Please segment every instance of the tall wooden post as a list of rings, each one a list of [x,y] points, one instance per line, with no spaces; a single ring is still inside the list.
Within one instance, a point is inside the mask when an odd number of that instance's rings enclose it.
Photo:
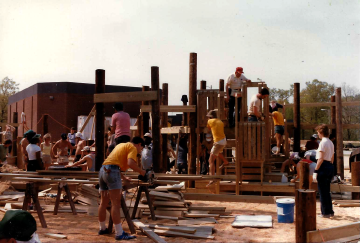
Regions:
[[[188,114],[185,112],[183,112],[182,122],[182,126],[187,126],[188,124]],[[188,100],[188,99],[187,95],[182,95],[181,101],[183,102],[183,106],[187,106]]]
[[[95,114],[95,138],[96,142],[95,149],[95,171],[99,171],[103,163],[105,154],[104,131],[105,131],[104,126],[105,115],[104,114],[104,103],[96,103],[95,106],[96,111]],[[95,75],[96,75],[95,80],[95,93],[97,94],[106,92],[105,91],[105,70],[99,69],[97,69]]]
[[[335,126],[336,122],[336,106],[331,106],[330,110],[331,112],[331,124],[334,124]],[[336,138],[336,128],[335,128],[331,130],[331,134],[333,134]],[[335,102],[335,96],[331,96],[331,102]]]
[[[190,148],[189,150],[190,154],[188,164],[188,174],[196,174],[196,155],[197,150],[196,143],[197,139],[196,138],[196,134],[197,116],[195,112],[193,112],[189,114],[189,118],[190,136]],[[197,53],[190,53],[189,68],[189,105],[197,105],[197,98],[196,94],[197,90]]]
[[[153,66],[151,68],[151,90],[153,91],[157,91],[157,99],[151,101],[152,109],[152,123],[151,128],[152,126],[153,149],[152,147],[153,153],[152,151],[153,159],[153,167],[154,171],[158,173],[164,171],[164,168],[161,168],[160,160],[161,160],[160,134],[160,100],[159,79],[159,67]]]
[[[299,162],[300,164],[298,174],[299,172],[300,181],[299,185],[299,189],[308,189],[310,188],[309,177],[309,163],[305,162]]]
[[[162,153],[161,166],[162,172],[166,172],[167,170],[168,158],[167,153],[168,135],[166,134],[162,134]],[[162,88],[162,105],[168,105],[168,83],[163,83]],[[168,113],[166,112],[162,112],[161,115],[161,126],[163,127],[167,127],[168,119]]]
[[[142,112],[142,127],[143,125],[142,132],[143,134],[140,135],[143,136],[144,134],[149,132],[149,114],[148,112],[144,112],[143,114]],[[142,89],[142,91],[148,91],[150,90],[149,86],[143,86]],[[149,105],[149,101],[144,101],[143,100],[142,105]]]
[[[360,163],[359,161],[357,162],[352,162],[351,165],[351,176],[352,186],[360,186]],[[356,200],[360,199],[360,192],[352,192],[352,199],[356,199]]]
[[[143,118],[141,113],[139,116],[138,114],[137,121],[137,136],[142,137],[143,137],[144,133],[142,132],[143,126]]]
[[[296,152],[300,152],[300,83],[294,83],[294,107],[293,111],[294,123],[294,144],[293,151]]]
[[[308,231],[316,230],[316,194],[315,190],[307,190],[299,189],[295,191],[296,217],[296,223],[295,221],[296,227],[296,242],[307,242],[306,235]]]
[[[13,156],[17,156],[17,144],[18,130],[18,126],[16,126],[13,135],[12,148],[12,152]],[[18,114],[17,112],[13,112],[13,121],[14,123],[18,123]]]
[[[43,135],[47,134],[48,132],[48,115],[44,115],[43,118]]]
[[[224,91],[224,81],[225,80],[221,79],[219,81],[219,90],[220,92]]]
[[[337,173],[343,180],[344,178],[344,170],[343,149],[343,136],[342,115],[342,111],[341,92],[341,88],[336,88],[336,99],[335,97],[336,103],[336,151]]]

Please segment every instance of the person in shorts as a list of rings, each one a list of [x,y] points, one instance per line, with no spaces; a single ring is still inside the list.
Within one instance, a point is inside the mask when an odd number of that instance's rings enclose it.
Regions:
[[[46,171],[50,165],[51,165],[53,156],[51,146],[52,148],[51,141],[51,135],[52,134],[48,133],[43,136],[44,143],[43,141],[40,145],[40,146],[42,154],[42,160],[44,164],[45,168]]]
[[[224,148],[226,145],[226,139],[224,131],[224,123],[219,119],[217,119],[217,115],[215,110],[212,110],[206,115],[208,118],[207,128],[210,129],[214,140],[214,143],[212,148],[210,152],[209,165],[210,169],[209,171],[209,175],[214,175],[215,173],[215,161],[218,156],[223,162],[223,164],[218,168],[222,168],[224,166],[229,164],[229,163],[224,157],[222,153]],[[208,185],[206,186],[208,186],[214,183],[214,181],[210,181]]]
[[[140,173],[141,176],[145,176],[146,171],[137,166],[137,155],[140,154],[144,146],[144,140],[139,137],[134,137],[131,142],[118,144],[104,162],[99,172],[99,180],[101,201],[98,212],[100,230],[98,234],[101,235],[110,233],[106,227],[105,223],[106,217],[106,210],[109,204],[109,199],[111,202],[111,214],[115,229],[115,240],[127,240],[136,238],[135,236],[131,236],[123,231],[121,224],[120,212],[122,189],[122,181],[123,179],[124,186],[129,183],[130,179],[125,177],[120,171],[125,171],[130,168],[134,171]]]
[[[278,112],[279,111],[275,111],[271,113],[272,119],[273,117],[274,126],[275,126],[274,130],[276,142],[276,152],[273,154],[279,154],[282,142],[282,138],[284,134],[284,119],[282,113]]]
[[[309,164],[309,185],[311,186],[313,179],[313,174],[315,170],[316,164],[316,163],[305,157],[304,159],[300,160],[300,162],[304,162]],[[300,169],[300,163],[296,163],[296,169],[297,173],[294,179],[290,179],[292,180],[290,182],[294,183],[300,177],[299,174],[301,170]]]

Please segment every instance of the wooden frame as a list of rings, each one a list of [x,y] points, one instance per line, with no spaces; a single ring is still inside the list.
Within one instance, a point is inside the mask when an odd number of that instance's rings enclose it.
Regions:
[[[185,106],[175,105],[171,106],[169,105],[160,105],[160,112],[168,113],[169,112],[196,112],[196,106],[194,105]],[[149,112],[153,111],[150,109],[152,109],[151,105],[141,105],[140,110],[141,108],[141,112]]]
[[[131,102],[148,101],[157,100],[158,92],[156,91],[136,91],[134,92],[124,92],[108,93],[104,93],[94,94],[94,103],[102,103],[121,102]]]
[[[319,229],[315,231],[308,231],[307,234],[307,242],[325,242],[342,238],[345,238],[351,236],[359,236],[360,239],[360,222],[356,222],[347,225],[334,227],[323,229]]]

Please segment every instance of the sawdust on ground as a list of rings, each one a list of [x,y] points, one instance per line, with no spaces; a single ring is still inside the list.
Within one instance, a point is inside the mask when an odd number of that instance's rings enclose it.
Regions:
[[[216,240],[199,240],[169,237],[163,238],[168,242],[263,242],[295,242],[295,223],[286,224],[277,222],[277,208],[275,204],[240,203],[218,202],[194,202],[194,204],[205,206],[226,206],[226,210],[231,210],[234,215],[271,215],[273,219],[273,228],[232,228],[231,225],[233,218],[221,218],[215,226],[216,231],[213,235]],[[114,235],[98,236],[98,221],[96,216],[90,216],[85,213],[80,213],[75,216],[70,213],[59,213],[57,216],[50,213],[44,213],[48,228],[42,228],[37,217],[36,213],[32,214],[36,219],[38,223],[38,228],[37,232],[42,242],[114,242]],[[360,221],[360,210],[357,208],[344,208],[334,207],[335,215],[334,219],[324,219],[317,216],[317,228],[324,228],[343,225],[350,223]],[[45,237],[44,233],[53,233],[66,235],[69,239],[59,240]],[[129,242],[153,242],[149,238],[138,231],[136,240],[132,240]],[[157,220],[156,224],[174,224],[176,221],[166,220]],[[154,223],[150,220],[147,220],[147,217],[143,216],[142,222]],[[317,215],[320,211],[320,203],[317,201]],[[124,230],[129,232],[126,222],[124,224]],[[5,214],[0,211],[0,219]]]

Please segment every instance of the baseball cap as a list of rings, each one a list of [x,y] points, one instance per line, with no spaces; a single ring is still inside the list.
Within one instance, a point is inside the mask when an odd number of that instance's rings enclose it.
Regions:
[[[80,151],[87,151],[87,152],[91,151],[91,150],[90,146],[86,146]]]
[[[318,135],[316,134],[314,134],[311,136],[317,139],[318,137]]]
[[[145,132],[144,137],[148,137],[152,138],[152,134],[150,133],[146,133]]]
[[[210,110],[206,116],[212,118],[216,118],[216,111],[214,110]]]
[[[245,73],[243,71],[243,68],[241,67],[237,67],[236,69],[236,73],[237,72]]]
[[[31,130],[29,130],[24,133],[24,137],[29,138],[27,137],[31,138],[37,133],[35,132],[34,131],[30,129]]]
[[[34,218],[29,212],[21,210],[7,210],[3,218],[0,222],[0,239],[13,238],[18,241],[29,241],[34,233],[37,229],[36,222]]]
[[[75,135],[75,137],[83,139],[83,136],[81,132],[77,132]]]

